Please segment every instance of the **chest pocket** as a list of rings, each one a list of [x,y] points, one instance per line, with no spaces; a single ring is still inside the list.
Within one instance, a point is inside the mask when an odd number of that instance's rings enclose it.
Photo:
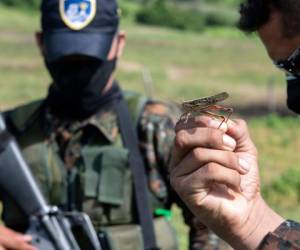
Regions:
[[[29,146],[23,149],[23,154],[35,177],[46,199],[53,205],[59,205],[62,201],[65,188],[64,185],[64,169],[63,164],[56,153],[55,155],[55,149],[50,145],[44,142],[40,142]]]
[[[95,226],[98,227],[110,224],[127,224],[132,222],[132,176],[128,161],[128,150],[121,147],[113,146],[84,146],[82,153],[85,168],[84,175],[84,184],[85,200],[83,204],[84,211],[89,214]]]

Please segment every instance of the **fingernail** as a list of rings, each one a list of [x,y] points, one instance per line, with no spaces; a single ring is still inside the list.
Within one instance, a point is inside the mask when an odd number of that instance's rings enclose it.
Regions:
[[[236,143],[234,139],[229,136],[225,134],[223,136],[223,140],[224,148],[228,150],[234,150],[236,146]]]
[[[23,234],[22,239],[27,242],[32,241],[32,236],[30,235],[24,235]]]
[[[250,169],[250,164],[245,159],[241,158],[239,158],[239,164],[244,171],[248,172]]]

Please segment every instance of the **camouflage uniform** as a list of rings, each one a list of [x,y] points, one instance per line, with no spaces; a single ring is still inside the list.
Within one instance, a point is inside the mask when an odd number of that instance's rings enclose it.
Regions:
[[[66,209],[76,209],[85,211],[91,218],[96,230],[104,230],[114,242],[112,249],[122,249],[124,243],[115,239],[122,232],[132,232],[131,241],[136,242],[142,240],[134,238],[139,229],[131,226],[136,218],[133,203],[132,176],[127,160],[128,152],[123,146],[118,127],[116,113],[107,106],[88,119],[80,122],[70,122],[53,116],[44,101],[37,101],[4,113],[10,130],[16,137],[22,149],[23,153],[40,185],[43,193],[50,203]],[[155,225],[158,244],[163,249],[176,249],[176,237],[173,230],[168,221],[163,218],[162,213],[170,209],[172,204],[176,203],[183,207],[185,220],[191,229],[191,245],[191,249],[203,249],[197,242],[195,235],[196,229],[193,225],[193,216],[182,204],[168,184],[168,176],[167,169],[174,137],[174,109],[166,104],[157,102],[149,102],[144,98],[132,93],[126,93],[125,97],[134,123],[137,126],[140,148],[146,164],[150,194],[149,195],[153,213],[156,218]],[[25,220],[13,203],[7,202],[4,207],[3,218],[7,225],[15,230],[22,231],[26,228]],[[67,196],[71,193],[75,194],[72,201],[72,207],[68,207]],[[139,244],[135,245],[125,249],[139,249]]]
[[[296,222],[287,220],[283,223],[273,232],[268,234],[263,240],[260,245],[258,249],[261,250],[271,250],[275,249],[284,250],[299,250],[300,248],[300,224]]]

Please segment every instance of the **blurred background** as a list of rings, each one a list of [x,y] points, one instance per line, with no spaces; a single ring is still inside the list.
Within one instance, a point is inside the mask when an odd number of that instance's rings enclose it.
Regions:
[[[155,98],[179,103],[184,100],[215,94],[222,91],[228,92],[231,98],[223,104],[235,109],[234,117],[245,118],[249,123],[251,134],[259,150],[259,154],[263,194],[273,208],[288,218],[300,220],[300,174],[299,170],[300,160],[300,120],[285,108],[286,92],[286,85],[283,74],[277,71],[273,66],[257,37],[244,35],[235,28],[238,15],[239,0],[120,0],[122,18],[122,27],[127,33],[127,45],[124,56],[119,65],[118,78],[123,88],[135,90]],[[2,111],[8,108],[45,95],[50,79],[45,69],[34,40],[34,32],[39,30],[39,0],[0,0],[0,107]],[[181,249],[186,249],[186,230],[176,209],[174,219],[180,236]]]

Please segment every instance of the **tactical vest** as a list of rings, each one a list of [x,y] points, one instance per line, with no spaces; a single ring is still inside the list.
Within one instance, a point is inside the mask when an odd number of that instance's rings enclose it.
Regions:
[[[100,137],[82,146],[81,153],[81,160],[76,165],[77,176],[80,176],[81,184],[78,190],[84,194],[83,197],[82,209],[89,215],[96,229],[102,231],[106,235],[110,249],[119,250],[123,249],[134,250],[139,250],[143,249],[143,245],[140,227],[135,224],[135,208],[133,204],[133,182],[132,175],[128,160],[128,150],[122,146],[121,134],[119,132],[115,140],[111,141],[104,140]],[[45,197],[52,205],[60,205],[66,203],[66,192],[68,175],[64,163],[58,153],[58,145],[55,143],[50,143],[44,131],[42,119],[37,119],[29,120],[37,110],[39,110],[43,102],[37,101],[18,108],[5,114],[9,125],[16,136],[26,160],[38,182]],[[167,220],[162,217],[160,217],[155,220],[155,230],[159,247],[163,250],[177,249],[177,242],[172,228]],[[136,126],[141,113],[148,100],[140,95],[126,92],[125,96],[133,121]],[[16,211],[13,204],[6,204],[4,210],[4,218],[8,225],[14,227],[17,212],[11,212]],[[155,204],[153,211],[161,206],[163,207],[153,195],[149,193],[149,199],[151,199],[151,204]]]

